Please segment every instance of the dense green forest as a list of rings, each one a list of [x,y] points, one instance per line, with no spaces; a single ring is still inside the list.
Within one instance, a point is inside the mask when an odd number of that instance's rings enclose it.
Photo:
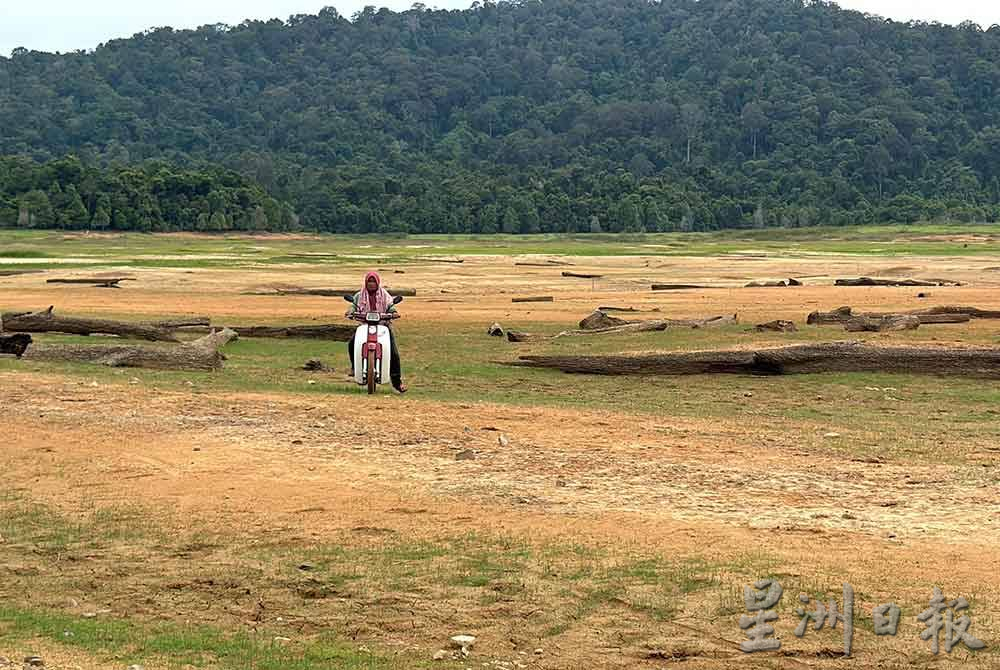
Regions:
[[[168,229],[295,228],[341,232],[650,231],[942,220],[995,221],[1000,217],[1000,27],[893,23],[813,0],[521,0],[477,3],[466,11],[430,11],[418,4],[402,14],[369,8],[347,19],[331,9],[278,21],[209,26],[189,31],[157,29],[86,52],[58,55],[20,50],[0,62],[0,155],[19,156],[0,163],[0,224]]]

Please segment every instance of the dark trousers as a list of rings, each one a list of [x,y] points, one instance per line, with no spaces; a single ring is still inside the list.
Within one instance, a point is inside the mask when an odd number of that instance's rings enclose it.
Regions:
[[[390,356],[390,377],[393,387],[398,388],[401,384],[402,377],[400,356],[398,350],[395,332],[390,328],[391,355]],[[354,370],[354,357],[355,341],[358,336],[356,331],[354,337],[347,343],[351,367],[352,375]]]

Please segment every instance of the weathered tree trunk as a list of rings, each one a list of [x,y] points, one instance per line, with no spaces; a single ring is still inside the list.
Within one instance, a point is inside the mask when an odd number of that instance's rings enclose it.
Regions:
[[[135,281],[135,277],[94,277],[90,278],[56,278],[46,280],[46,283],[71,284],[86,284],[104,288],[120,288],[119,283],[123,281]]]
[[[569,266],[574,264],[564,261],[548,260],[550,261],[538,262],[515,262],[514,266],[540,267]]]
[[[192,316],[190,317],[184,317],[153,322],[149,322],[149,325],[161,328],[170,329],[175,329],[197,327],[206,327],[210,326],[210,317],[206,316]]]
[[[974,307],[966,306],[961,306],[948,305],[944,306],[938,306],[920,310],[911,311],[909,313],[921,315],[960,314],[968,314],[971,318],[978,319],[1000,319],[1000,310],[985,310]]]
[[[835,286],[885,286],[908,287],[926,287],[952,285],[953,286],[960,286],[960,283],[947,280],[925,280],[905,279],[901,280],[893,279],[878,279],[866,277],[852,279],[836,279]]]
[[[758,282],[754,281],[749,283],[745,285],[745,288],[772,287],[786,287],[789,285],[784,281],[768,281]]]
[[[562,277],[573,278],[596,279],[604,277],[600,274],[578,273],[574,272],[564,271],[561,274]]]
[[[738,323],[738,315],[722,316],[699,320],[699,319],[682,320],[664,319],[634,322],[626,322],[621,325],[597,328],[563,331],[553,336],[535,335],[525,333],[508,331],[508,340],[512,342],[523,342],[542,341],[565,337],[596,335],[633,334],[644,332],[662,331],[668,328],[707,328]]]
[[[893,317],[916,316],[922,325],[954,323],[962,323],[974,318],[1000,318],[1000,311],[992,312],[971,307],[949,306],[936,307],[920,310],[913,310],[901,313],[879,313],[875,312],[859,314],[854,314],[851,307],[844,306],[830,312],[812,312],[807,318],[807,323],[815,325],[837,324],[846,323],[858,318],[880,319]]]
[[[920,318],[913,315],[888,315],[879,317],[863,315],[852,318],[844,323],[844,328],[849,332],[878,332],[912,330],[917,329],[921,324]]]
[[[580,321],[579,326],[580,330],[595,330],[626,325],[628,321],[607,315],[604,311],[597,310]]]
[[[668,321],[664,320],[656,320],[630,323],[626,323],[622,325],[600,328],[584,330],[573,330],[560,332],[555,338],[571,336],[596,335],[605,334],[631,334],[643,332],[661,331],[666,329],[669,325]]]
[[[42,312],[6,313],[2,315],[4,326],[7,330],[25,332],[55,332],[80,335],[89,335],[95,333],[115,335],[153,341],[175,342],[179,341],[169,329],[150,324],[122,322],[109,320],[58,316],[53,313],[53,306]]]
[[[882,347],[856,343],[826,343],[799,345],[754,351],[731,350],[653,354],[637,356],[521,356],[514,366],[558,369],[568,373],[610,375],[680,375],[714,373],[769,374],[774,375],[831,372],[879,372],[947,375],[992,378],[1000,378],[1000,349],[975,348],[969,349],[934,347]]]
[[[546,338],[540,338],[527,333],[513,331],[507,330],[507,338],[509,342],[519,343],[535,341]]]
[[[226,327],[243,338],[289,338],[314,339],[346,342],[351,340],[358,326],[347,324],[316,324],[314,325],[265,326],[230,326]],[[195,332],[206,329],[200,327],[188,329]]]
[[[512,303],[523,303],[546,302],[554,302],[554,296],[537,296],[535,297],[524,297],[512,298]]]
[[[24,355],[25,360],[83,362],[114,367],[134,367],[160,369],[195,370],[216,370],[222,367],[225,357],[219,349],[238,336],[234,331],[226,329],[208,335],[192,342],[168,346],[152,345],[75,345],[31,344]]]
[[[683,284],[652,284],[651,291],[687,290],[685,289],[698,289],[711,288],[707,286]]]
[[[756,325],[752,330],[756,332],[765,332],[769,331],[780,332],[798,332],[794,322],[786,320],[774,320],[766,323]]]
[[[0,334],[0,354],[12,355],[17,358],[21,358],[25,351],[32,342],[31,336],[24,333],[16,333],[11,335],[6,335]]]

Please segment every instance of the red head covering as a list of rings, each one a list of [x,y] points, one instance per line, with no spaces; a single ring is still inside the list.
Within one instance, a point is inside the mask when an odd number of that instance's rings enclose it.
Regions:
[[[377,272],[371,271],[366,274],[363,286],[360,295],[358,309],[361,313],[374,312],[385,313],[392,302],[392,296],[381,286],[381,278]],[[368,280],[374,278],[378,285],[375,291],[370,291],[367,286]]]

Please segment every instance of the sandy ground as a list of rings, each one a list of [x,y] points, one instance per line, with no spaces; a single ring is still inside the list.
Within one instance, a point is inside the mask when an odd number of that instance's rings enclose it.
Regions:
[[[70,513],[104,505],[141,504],[166,526],[195,520],[247,534],[321,538],[358,528],[379,528],[402,536],[433,538],[469,530],[515,534],[539,543],[566,542],[681,556],[735,557],[765,547],[790,574],[824,573],[832,583],[847,580],[869,595],[923,606],[935,584],[953,596],[976,592],[974,631],[1000,645],[1000,496],[997,489],[997,445],[985,444],[959,465],[868,461],[806,452],[784,426],[677,417],[652,422],[623,408],[608,411],[517,408],[474,402],[450,404],[397,398],[374,400],[374,411],[391,407],[398,430],[372,435],[350,397],[306,398],[289,394],[194,394],[57,376],[40,370],[0,373],[4,484]],[[405,274],[386,273],[387,284],[417,288],[419,297],[407,303],[409,318],[441,321],[566,322],[603,303],[662,309],[662,314],[681,317],[739,312],[744,323],[788,317],[801,322],[808,311],[845,305],[880,310],[928,306],[916,293],[931,292],[934,304],[968,304],[1000,310],[999,257],[858,259],[854,257],[764,259],[749,255],[732,258],[627,258],[573,259],[575,271],[595,270],[606,275],[596,282],[558,277],[562,268],[514,267],[510,258],[476,257],[461,265],[405,266]],[[55,307],[73,313],[161,316],[198,313],[250,322],[330,320],[330,298],[249,296],[243,292],[278,283],[306,286],[350,286],[356,279],[358,267],[323,275],[299,266],[250,272],[164,270],[130,271],[139,280],[118,291],[44,284],[45,274],[6,278],[0,284],[0,303],[6,311]],[[850,662],[825,657],[835,637],[813,647],[791,637],[792,622],[782,622],[788,646],[803,654],[747,657],[733,648],[742,637],[735,621],[713,621],[690,607],[673,623],[640,622],[629,612],[607,614],[555,638],[561,649],[530,657],[531,668],[654,667],[682,660],[685,668],[847,666]],[[522,658],[517,651],[540,645],[516,622],[525,613],[473,609],[461,614],[423,602],[426,613],[408,631],[394,629],[391,615],[373,611],[358,640],[414,650],[428,658],[444,635],[471,627],[480,635],[475,661]],[[934,660],[911,629],[913,640],[886,641],[866,633],[854,642],[863,668],[970,663],[964,651]],[[834,276],[934,276],[968,282],[969,287],[832,289]],[[744,282],[802,276],[807,286],[793,289],[742,289]],[[656,293],[640,289],[651,281],[711,284],[710,290]],[[556,295],[551,305],[511,305],[512,295]],[[642,640],[614,641],[606,636],[629,625],[643,630]],[[130,593],[111,592],[115,610],[129,614]],[[996,321],[970,323],[963,332],[997,333]],[[62,667],[118,667],[68,656]],[[972,665],[998,667],[998,656],[978,656]],[[456,453],[472,449],[477,458],[458,462]],[[50,655],[64,653],[40,642]],[[667,657],[649,655],[651,644]],[[820,430],[804,421],[802,431]]]

